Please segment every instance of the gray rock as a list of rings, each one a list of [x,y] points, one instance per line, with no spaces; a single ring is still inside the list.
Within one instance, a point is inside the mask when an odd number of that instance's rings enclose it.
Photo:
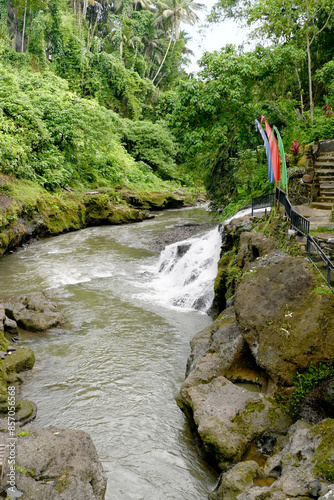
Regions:
[[[16,464],[15,477],[17,489],[24,493],[24,500],[72,500],[76,499],[85,500],[104,500],[106,485],[106,477],[92,441],[89,435],[82,431],[50,427],[46,429],[36,428],[29,430],[29,436],[19,437],[16,442]],[[4,471],[1,484],[2,488],[9,487],[7,474],[10,472],[8,462],[5,457],[4,466]]]
[[[11,335],[15,335],[18,333],[18,329],[16,321],[11,319],[6,316],[5,318],[4,325],[4,330],[5,332],[10,334]]]
[[[331,485],[327,492],[323,495],[318,497],[318,500],[334,500],[334,485]]]
[[[318,498],[319,494],[319,493],[321,490],[321,484],[318,478],[314,480],[310,481],[309,485],[308,483],[308,488],[309,494],[313,497]]]
[[[11,319],[15,321],[19,327],[29,331],[43,331],[66,323],[65,317],[58,311],[56,306],[48,299],[44,293],[40,292],[35,292],[23,296],[17,297],[7,300],[4,304],[6,315]]]

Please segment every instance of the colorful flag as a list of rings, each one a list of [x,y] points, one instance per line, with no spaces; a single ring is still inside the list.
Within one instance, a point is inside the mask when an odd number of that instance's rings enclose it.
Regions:
[[[285,153],[283,143],[279,132],[276,126],[274,125],[272,130],[274,131],[272,132],[276,132],[278,147],[282,163],[281,172],[281,179],[284,190],[287,186],[287,170],[285,157]]]
[[[271,151],[269,142],[265,132],[257,119],[255,119],[255,125],[257,126],[260,133],[264,142],[265,149],[267,157],[268,165],[268,177],[269,183],[273,182],[275,180],[272,167],[271,155]]]
[[[277,142],[275,137],[268,123],[262,114],[261,119],[261,126],[263,120],[265,121],[266,131],[268,138],[270,146],[271,152],[272,167],[274,175],[275,180],[276,184],[280,179],[280,164],[278,148]]]

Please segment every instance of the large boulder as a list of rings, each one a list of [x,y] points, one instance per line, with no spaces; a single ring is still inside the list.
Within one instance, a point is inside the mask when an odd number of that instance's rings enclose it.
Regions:
[[[244,338],[248,344],[256,361],[269,375],[274,382],[286,385],[292,385],[291,379],[297,372],[305,369],[311,361],[315,364],[321,361],[325,362],[334,357],[334,295],[317,293],[316,279],[313,273],[309,268],[309,264],[305,259],[291,257],[287,255],[274,254],[266,258],[256,260],[248,273],[236,289],[235,306],[236,316]]]
[[[11,448],[7,446],[1,485],[6,491],[12,494],[10,478],[14,475],[17,491],[16,496],[26,500],[71,500],[75,499],[86,500],[104,500],[106,485],[106,476],[93,443],[89,435],[82,431],[50,427],[46,429],[35,428],[28,431],[28,435],[23,436],[14,441],[15,445],[15,469],[11,470],[8,461]],[[7,444],[11,442],[10,436],[5,435]]]
[[[44,331],[49,329],[66,323],[66,319],[61,312],[60,313],[55,305],[43,292],[40,291],[13,298],[4,301],[3,305],[5,309],[6,316],[17,323],[18,326],[29,331]]]
[[[257,366],[235,320],[232,307],[216,321],[212,327],[204,330],[192,340],[192,351],[188,363],[188,375],[177,397],[177,401],[182,410],[193,420],[206,451],[217,463],[222,470],[230,463],[239,462],[253,440],[268,430],[275,431],[281,431],[289,425],[290,419],[284,415],[275,402],[261,393],[261,385],[266,389],[266,381],[262,371]],[[247,382],[246,386],[235,383],[240,381]],[[247,389],[253,389],[257,392]]]

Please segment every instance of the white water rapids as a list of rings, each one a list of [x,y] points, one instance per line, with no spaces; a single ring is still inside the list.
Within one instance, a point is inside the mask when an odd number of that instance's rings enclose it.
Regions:
[[[168,246],[162,251],[158,263],[147,269],[154,277],[150,285],[150,294],[142,294],[142,298],[152,299],[152,291],[154,295],[154,300],[167,307],[177,307],[190,310],[194,309],[205,312],[209,310],[214,296],[213,283],[217,273],[217,265],[221,250],[221,236],[218,227],[208,232]]]

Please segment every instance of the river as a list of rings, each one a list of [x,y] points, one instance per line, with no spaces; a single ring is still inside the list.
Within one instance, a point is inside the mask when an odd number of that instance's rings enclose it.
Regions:
[[[171,257],[169,253],[159,259],[159,253],[151,250],[152,241],[175,225],[192,222],[208,222],[210,217],[205,207],[159,212],[155,219],[131,225],[95,227],[31,243],[28,247],[0,259],[0,271],[3,295],[9,296],[37,290],[51,289],[52,295],[69,322],[64,328],[52,330],[45,334],[21,334],[22,343],[31,346],[35,353],[37,362],[22,389],[22,396],[35,402],[38,407],[37,419],[28,426],[40,427],[52,425],[83,430],[89,433],[93,440],[108,477],[106,500],[204,500],[215,485],[217,478],[200,457],[186,419],[175,403],[174,396],[184,380],[186,361],[189,354],[189,340],[199,331],[211,323],[211,319],[204,313],[193,309],[191,301],[184,301],[179,293],[174,300],[167,291],[173,289],[173,284],[160,279]],[[190,284],[196,281],[197,271],[186,280]],[[201,248],[194,251],[194,256],[206,252],[208,248]],[[184,272],[175,267],[174,275]]]

